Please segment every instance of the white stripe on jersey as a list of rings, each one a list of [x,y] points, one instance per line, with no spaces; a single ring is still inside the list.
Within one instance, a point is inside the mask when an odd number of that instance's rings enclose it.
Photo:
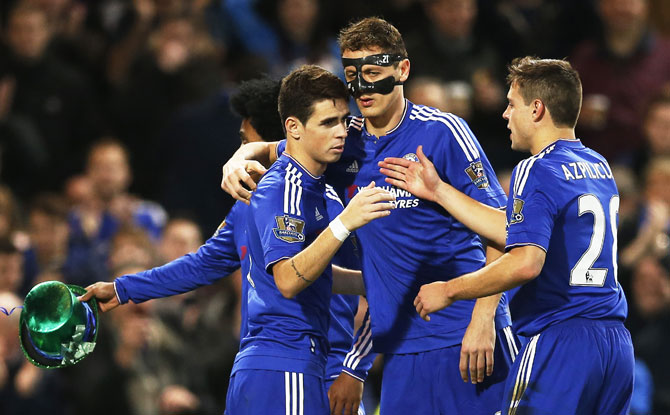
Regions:
[[[537,343],[541,334],[539,334],[532,337],[527,346],[522,357],[522,362],[517,373],[517,375],[513,393],[513,398],[509,405],[508,415],[515,415],[519,404],[524,393],[528,385],[532,371]]]
[[[337,201],[339,204],[343,206],[343,204],[339,196],[332,186],[326,184],[326,195],[329,199]]]
[[[505,336],[508,346],[512,360],[512,362],[514,362],[518,353],[518,349],[515,340],[513,332],[512,334],[511,326],[508,326],[502,329]]]
[[[350,119],[350,122],[348,128],[353,127],[357,130],[361,131],[363,126],[364,121],[362,117],[357,117],[355,116]]]
[[[362,359],[369,354],[372,346],[372,334],[370,324],[370,319],[369,317],[365,319],[365,324],[357,341],[353,346],[351,351],[346,356],[343,362],[343,366],[355,370]]]
[[[518,165],[517,170],[517,176],[515,177],[514,190],[514,195],[520,196],[524,189],[526,183],[529,176],[530,171],[533,165],[537,160],[542,158],[546,155],[550,153],[555,147],[555,145],[551,145],[551,146],[536,155],[524,160]]]
[[[285,415],[304,415],[304,382],[303,373],[291,372],[285,372]]]
[[[296,372],[292,372],[291,376],[292,398],[292,415],[297,415],[298,411],[297,410],[298,406],[297,391],[298,393],[297,382],[297,374]]]
[[[454,137],[470,162],[480,157],[479,153],[475,144],[474,143],[470,134],[456,117],[448,113],[443,113],[435,109],[423,106],[415,106],[410,115],[410,119],[417,119],[421,121],[437,121],[442,123],[450,129]]]
[[[477,148],[474,142],[472,134],[468,130],[463,124],[462,120],[461,120],[453,114],[442,112],[434,108],[423,106],[418,106],[419,108],[417,113],[424,115],[428,115],[436,117],[442,117],[451,121],[461,134],[465,144],[471,152],[474,158],[479,158],[480,156]]]
[[[290,376],[289,372],[285,372],[285,415],[291,415],[290,398]]]
[[[300,206],[302,191],[301,183],[302,184],[301,176],[302,178],[302,172],[298,172],[297,168],[290,163],[286,167],[285,181],[284,204],[284,213],[297,215],[301,215]]]
[[[299,413],[296,415],[304,415],[304,388],[303,373],[299,373],[298,375],[299,383]]]

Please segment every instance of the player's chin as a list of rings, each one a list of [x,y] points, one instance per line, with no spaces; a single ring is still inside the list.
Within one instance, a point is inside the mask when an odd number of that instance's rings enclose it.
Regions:
[[[334,149],[331,149],[328,153],[326,157],[326,161],[328,164],[336,162],[340,159],[342,155],[342,151]]]
[[[364,106],[357,100],[358,107],[361,114],[364,118],[369,118],[374,117],[378,115],[380,111],[378,106],[373,102],[368,107]]]

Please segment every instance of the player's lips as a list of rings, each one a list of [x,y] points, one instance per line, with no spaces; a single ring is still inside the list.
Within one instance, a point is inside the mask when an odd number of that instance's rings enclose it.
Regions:
[[[372,106],[374,102],[374,99],[366,97],[361,97],[357,99],[360,102],[361,106],[366,107],[366,108]]]
[[[344,145],[339,145],[331,148],[331,150],[338,153],[342,153],[344,149]]]

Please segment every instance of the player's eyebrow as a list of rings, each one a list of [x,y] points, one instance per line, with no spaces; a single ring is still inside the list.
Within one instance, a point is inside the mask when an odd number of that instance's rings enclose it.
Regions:
[[[346,120],[346,119],[350,114],[350,112],[347,112],[346,114],[341,117],[329,117],[322,120],[321,121],[319,125],[327,125],[331,124],[340,120]]]

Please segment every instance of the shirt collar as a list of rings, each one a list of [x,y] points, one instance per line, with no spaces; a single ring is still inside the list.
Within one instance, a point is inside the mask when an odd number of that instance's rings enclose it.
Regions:
[[[324,175],[315,176],[308,171],[303,165],[290,155],[284,151],[278,160],[282,162],[283,165],[287,165],[290,164],[296,168],[298,172],[303,173],[301,177],[305,179],[305,182],[325,183]],[[282,168],[285,169],[285,167]]]

